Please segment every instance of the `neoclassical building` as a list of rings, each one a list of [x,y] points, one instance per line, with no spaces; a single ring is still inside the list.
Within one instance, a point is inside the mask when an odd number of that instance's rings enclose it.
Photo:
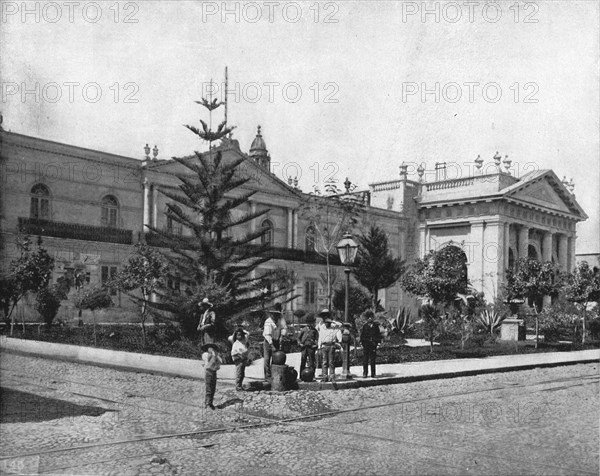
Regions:
[[[88,284],[107,282],[123,265],[137,242],[144,241],[154,246],[161,246],[160,239],[148,231],[147,225],[185,235],[189,233],[168,215],[167,197],[158,190],[176,188],[180,182],[176,176],[190,172],[177,162],[159,159],[159,149],[146,147],[143,159],[120,156],[0,130],[0,167],[1,177],[0,210],[1,266],[4,271],[16,254],[15,237],[19,229],[42,237],[44,245],[56,259],[54,279],[76,266],[84,267]],[[588,218],[575,199],[571,188],[550,170],[535,171],[518,178],[501,169],[498,154],[492,172],[480,173],[481,162],[472,176],[446,179],[444,164],[436,164],[436,180],[424,181],[424,168],[419,167],[417,177],[409,178],[406,165],[400,165],[400,173],[394,180],[370,184],[368,190],[354,192],[367,206],[359,229],[374,223],[386,230],[393,253],[409,262],[431,250],[446,246],[459,246],[465,253],[470,281],[491,299],[499,289],[506,269],[519,257],[526,256],[558,262],[563,269],[571,269],[575,263],[576,223]],[[285,267],[294,271],[297,279],[295,293],[301,297],[292,302],[291,307],[315,311],[326,305],[326,291],[321,281],[325,260],[315,249],[320,247],[313,226],[300,209],[308,196],[292,184],[283,181],[271,172],[271,158],[260,129],[246,154],[236,140],[225,140],[218,147],[225,160],[244,157],[241,172],[252,179],[245,185],[256,192],[248,206],[248,211],[269,210],[266,215],[246,225],[254,229],[260,227],[267,230],[265,237],[273,247],[272,258],[263,268]],[[395,284],[380,294],[381,303],[392,313],[404,306],[414,305],[414,301]],[[115,292],[114,300],[127,318],[129,304],[127,299]],[[173,292],[180,292],[181,282],[170,282]],[[64,305],[61,311],[68,319],[69,307]]]

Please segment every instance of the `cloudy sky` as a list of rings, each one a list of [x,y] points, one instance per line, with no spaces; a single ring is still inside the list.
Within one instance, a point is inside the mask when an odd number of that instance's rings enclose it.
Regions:
[[[600,252],[598,219],[600,198],[598,1],[485,2],[395,2],[391,1],[281,2],[194,2],[190,1],[132,2],[2,2],[0,40],[3,126],[11,131],[139,158],[146,143],[158,145],[161,157],[179,156],[204,147],[181,124],[194,124],[207,113],[194,103],[213,79],[220,95],[225,65],[230,71],[229,117],[243,150],[248,149],[260,123],[278,176],[300,176],[301,187],[307,191],[330,175],[342,182],[347,176],[362,189],[373,182],[396,178],[402,161],[412,164],[425,162],[429,168],[442,161],[457,163],[452,174],[468,174],[477,155],[490,162],[496,151],[511,158],[517,176],[531,169],[553,168],[559,177],[574,178],[576,196],[591,218],[579,227],[579,252]]]

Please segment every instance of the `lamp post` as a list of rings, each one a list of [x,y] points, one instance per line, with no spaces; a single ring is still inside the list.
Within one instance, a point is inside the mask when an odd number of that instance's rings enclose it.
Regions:
[[[338,251],[341,263],[346,267],[344,271],[346,275],[345,300],[344,330],[342,335],[343,351],[342,378],[347,379],[351,378],[349,366],[350,334],[348,317],[349,315],[349,283],[351,270],[349,268],[353,263],[355,259],[358,247],[357,243],[352,239],[352,235],[350,233],[346,233],[336,247]]]

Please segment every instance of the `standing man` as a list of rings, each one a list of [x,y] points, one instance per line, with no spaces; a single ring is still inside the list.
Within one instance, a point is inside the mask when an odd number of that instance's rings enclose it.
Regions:
[[[360,336],[360,342],[363,347],[363,378],[368,377],[368,368],[370,362],[371,372],[371,377],[376,378],[376,350],[378,345],[382,339],[378,323],[374,323],[374,312],[371,310],[367,310],[364,315],[367,319],[367,321],[362,328]]]
[[[263,344],[264,368],[264,372],[265,380],[269,380],[271,377],[271,361],[273,352],[278,350],[279,338],[279,333],[278,322],[282,316],[281,312],[274,310],[267,311],[267,317],[264,324],[263,334],[264,340]]]
[[[333,322],[330,317],[325,317],[324,322],[324,326],[319,331],[318,349],[321,349],[322,363],[323,382],[333,381],[335,376],[335,365],[334,361],[335,349],[337,345],[341,344],[342,336],[340,330],[330,326]]]
[[[216,333],[216,313],[212,310],[213,304],[209,302],[208,298],[204,298],[198,305],[203,314],[197,327],[197,331],[201,332],[201,340],[202,344],[215,343]]]

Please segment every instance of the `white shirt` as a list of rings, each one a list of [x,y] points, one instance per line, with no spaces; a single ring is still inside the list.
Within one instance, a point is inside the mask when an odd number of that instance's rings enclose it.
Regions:
[[[236,340],[233,344],[231,352],[232,357],[238,356],[238,355],[243,357],[244,355],[248,353],[248,349],[244,342],[239,341],[241,340]]]
[[[273,332],[276,328],[277,330],[277,325],[273,319],[269,316],[265,322],[264,325],[263,336],[268,343],[272,345],[273,343]]]
[[[321,348],[323,344],[328,343],[336,343],[336,342],[340,343],[342,339],[341,330],[332,327],[328,328],[324,326],[319,329],[319,334],[318,347]]]

